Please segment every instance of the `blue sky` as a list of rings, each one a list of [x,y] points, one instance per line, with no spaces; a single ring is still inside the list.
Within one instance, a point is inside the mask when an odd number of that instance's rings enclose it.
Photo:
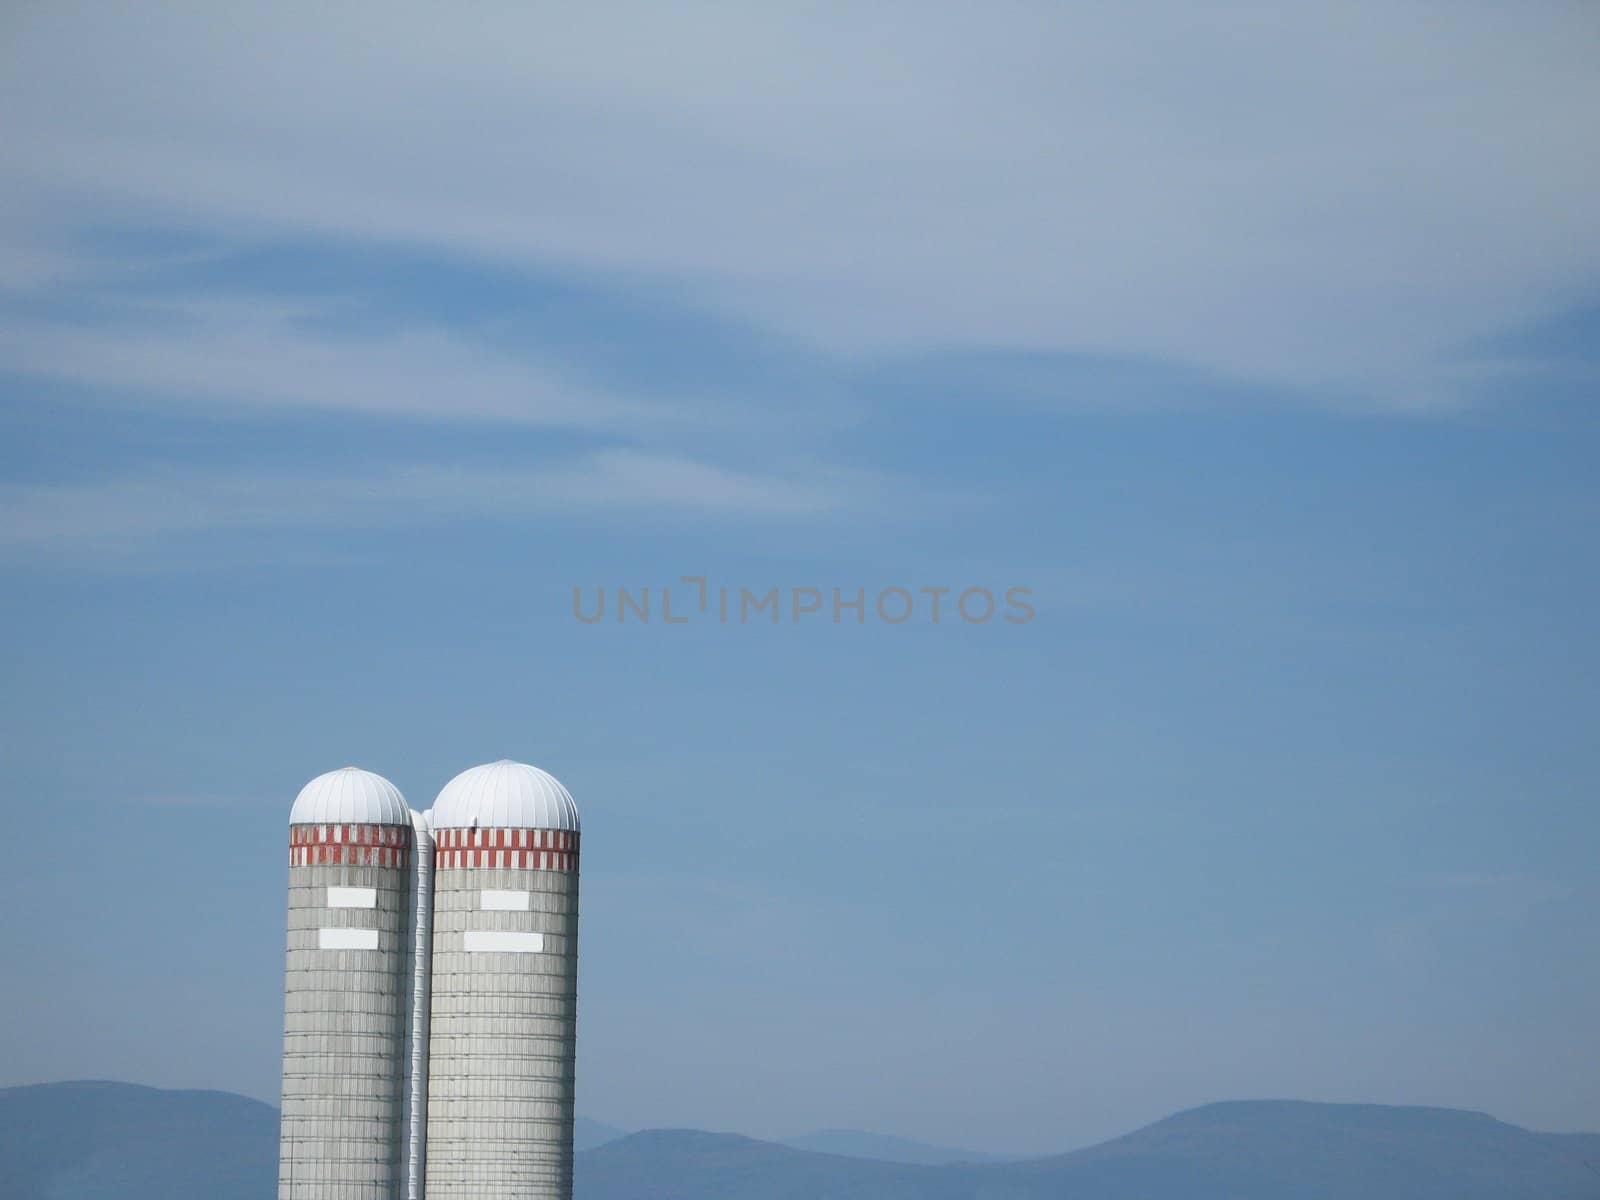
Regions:
[[[1592,214],[1600,26],[1589,6],[1270,5],[1202,23],[1183,5],[1142,17],[1028,6],[854,10],[476,10],[470,23],[407,7],[118,13],[26,5],[7,14],[0,102],[13,115],[0,169],[0,612],[6,623],[0,798],[15,845],[0,932],[3,1083],[91,1076],[275,1095],[287,806],[308,777],[350,762],[383,772],[422,808],[455,771],[503,755],[540,763],[568,783],[586,818],[580,1109],[621,1126],[684,1125],[775,1135],[845,1125],[991,1149],[1063,1150],[1210,1099],[1271,1096],[1466,1106],[1543,1129],[1600,1129],[1596,816],[1600,242]],[[578,624],[571,589],[663,587],[689,574],[736,588],[1030,587],[1030,623]]]

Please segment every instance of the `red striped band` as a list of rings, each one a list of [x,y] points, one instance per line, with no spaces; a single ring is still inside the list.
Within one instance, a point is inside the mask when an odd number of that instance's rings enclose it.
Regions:
[[[338,825],[291,825],[290,830],[290,866],[339,865],[402,867],[409,864],[413,833],[411,827],[367,824],[342,824]]]
[[[568,871],[577,869],[579,836],[569,831],[518,828],[500,829],[447,829],[438,831],[435,837],[437,868],[502,868]]]
[[[512,828],[493,828],[489,829],[441,829],[435,833],[435,845],[441,849],[500,848],[578,850],[578,835],[572,832],[546,829]]]

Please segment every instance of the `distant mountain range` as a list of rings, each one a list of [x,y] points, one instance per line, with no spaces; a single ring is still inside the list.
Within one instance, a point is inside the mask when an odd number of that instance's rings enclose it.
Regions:
[[[574,1148],[577,1153],[592,1149],[627,1136],[627,1131],[580,1116],[575,1118],[574,1137]]]
[[[917,1165],[937,1165],[1015,1161],[1028,1156],[994,1154],[936,1146],[908,1139],[853,1130],[823,1130],[793,1138],[781,1139],[776,1143],[795,1149],[848,1157]],[[627,1131],[579,1116],[575,1125],[574,1144],[577,1151],[591,1150],[629,1135]]]
[[[782,1139],[780,1144],[795,1149],[827,1154],[905,1164],[938,1166],[956,1163],[991,1163],[1015,1161],[1027,1156],[996,1154],[934,1146],[908,1139],[853,1130],[826,1130],[794,1138]]]
[[[278,1113],[272,1106],[224,1092],[160,1090],[117,1083],[85,1082],[0,1089],[0,1195],[9,1200],[198,1200],[270,1200],[276,1191]]]
[[[794,1140],[811,1148],[687,1130],[658,1130],[626,1135],[597,1122],[579,1122],[576,1200],[1307,1200],[1600,1200],[1600,1135],[1536,1134],[1480,1114],[1455,1110],[1265,1101],[1221,1103],[1183,1112],[1119,1139],[1069,1154],[1018,1161],[975,1162],[971,1154],[849,1131],[832,1131]],[[270,1106],[227,1093],[161,1090],[114,1083],[63,1083],[0,1090],[0,1193],[8,1200],[271,1200],[275,1196],[277,1113]],[[855,1153],[874,1148],[903,1161],[875,1160]]]

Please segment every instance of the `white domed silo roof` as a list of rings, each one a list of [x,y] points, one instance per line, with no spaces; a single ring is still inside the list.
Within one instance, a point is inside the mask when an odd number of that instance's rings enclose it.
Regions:
[[[316,777],[301,790],[294,803],[290,816],[290,824],[372,824],[409,825],[411,821],[409,809],[400,791],[388,780],[377,774],[354,767],[345,767]]]
[[[434,829],[489,828],[527,828],[580,832],[580,822],[576,804],[564,786],[545,771],[524,763],[503,760],[470,768],[456,776],[441,790],[431,810]]]

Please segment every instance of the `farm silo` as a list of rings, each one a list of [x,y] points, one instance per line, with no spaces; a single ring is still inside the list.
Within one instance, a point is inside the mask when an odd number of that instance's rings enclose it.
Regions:
[[[351,766],[313,779],[300,793],[290,813],[290,850],[279,1200],[401,1200],[407,1126],[403,1092],[411,991],[412,946],[409,942],[413,821],[402,795],[387,779]]]
[[[426,1175],[427,1200],[567,1200],[571,1197],[579,878],[579,816],[570,794],[550,774],[526,764],[502,761],[463,771],[440,792],[431,814],[435,855]]]

